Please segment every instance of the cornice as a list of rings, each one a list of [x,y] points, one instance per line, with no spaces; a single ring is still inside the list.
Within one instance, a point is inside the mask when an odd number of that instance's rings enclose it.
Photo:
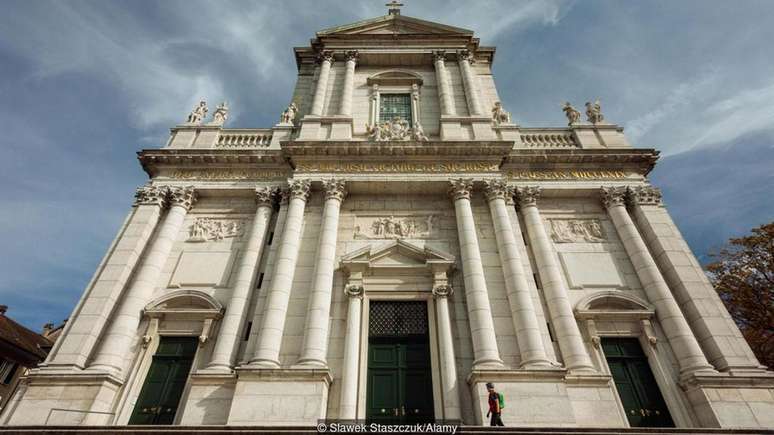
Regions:
[[[443,156],[469,157],[480,156],[488,156],[505,157],[513,149],[514,141],[461,141],[457,142],[445,141],[393,141],[375,142],[353,141],[287,141],[281,143],[282,153],[288,157],[303,156]]]
[[[153,176],[159,166],[190,167],[201,167],[207,165],[241,165],[262,164],[274,166],[286,166],[287,164],[280,150],[228,149],[147,149],[136,152],[142,167],[149,175]]]
[[[569,165],[593,165],[597,167],[630,167],[645,175],[651,171],[659,158],[660,152],[654,149],[565,149],[514,149],[504,159],[504,168],[509,167],[531,166],[554,167]]]

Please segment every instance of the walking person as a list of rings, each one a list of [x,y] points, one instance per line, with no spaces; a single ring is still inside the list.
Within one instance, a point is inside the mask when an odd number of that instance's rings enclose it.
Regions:
[[[489,410],[487,414],[487,418],[491,415],[490,426],[504,426],[501,417],[502,410],[504,407],[504,399],[502,394],[495,391],[494,384],[490,382],[485,385],[489,394],[488,399]]]

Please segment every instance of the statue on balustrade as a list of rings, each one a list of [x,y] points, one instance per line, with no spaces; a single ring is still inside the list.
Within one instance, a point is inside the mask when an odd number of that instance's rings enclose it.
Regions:
[[[216,107],[216,109],[213,114],[213,121],[209,124],[219,126],[223,126],[228,118],[229,108],[226,101],[225,101]]]
[[[565,102],[563,107],[563,111],[568,119],[568,125],[576,124],[580,122],[581,114],[578,110],[573,107],[570,102]]]
[[[208,111],[206,102],[203,99],[192,111],[187,118],[187,122],[191,124],[201,124],[206,115]]]
[[[282,112],[280,120],[280,124],[294,124],[298,110],[298,108],[295,102],[291,102],[291,104]]]
[[[505,110],[502,106],[501,102],[497,101],[492,109],[492,118],[495,125],[506,124],[511,124],[511,114]]]
[[[601,111],[601,106],[600,101],[598,98],[593,104],[590,102],[586,102],[586,114],[588,122],[594,124],[603,123],[604,117]]]

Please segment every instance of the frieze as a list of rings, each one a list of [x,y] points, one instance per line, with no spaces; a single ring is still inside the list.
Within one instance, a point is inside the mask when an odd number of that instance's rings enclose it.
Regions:
[[[447,173],[470,172],[474,173],[485,172],[495,172],[499,170],[499,164],[495,162],[317,162],[313,163],[297,163],[296,172],[361,173]]]
[[[507,172],[508,177],[517,180],[601,180],[624,179],[628,178],[627,172],[619,171],[587,170],[578,170],[556,171],[549,170],[527,171],[520,171],[512,170]]]
[[[435,231],[436,227],[437,216],[432,214],[425,216],[414,216],[396,217],[392,215],[388,217],[356,217],[354,232],[354,239],[419,239],[432,237]]]
[[[198,242],[219,241],[228,238],[241,238],[244,232],[244,221],[239,219],[225,219],[203,218],[196,218],[192,225],[190,226],[188,242]]]
[[[217,170],[187,170],[178,170],[172,173],[171,178],[189,180],[201,180],[205,181],[218,180],[233,180],[256,179],[274,179],[287,177],[288,173],[284,171],[276,170],[252,170],[248,169],[244,170],[225,169]]]
[[[551,238],[556,243],[598,243],[605,242],[606,238],[602,227],[598,219],[550,219]]]

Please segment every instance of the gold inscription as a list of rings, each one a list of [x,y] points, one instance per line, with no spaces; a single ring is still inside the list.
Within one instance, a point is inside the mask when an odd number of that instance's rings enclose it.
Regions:
[[[172,178],[179,179],[214,180],[232,180],[255,179],[267,179],[284,178],[290,175],[286,172],[277,170],[242,170],[225,169],[221,170],[177,170],[172,174]]]
[[[627,174],[622,171],[612,171],[580,170],[555,171],[545,170],[547,171],[508,171],[508,176],[513,179],[522,180],[576,180],[583,179],[596,180],[619,179],[623,179],[627,178]]]
[[[298,163],[296,170],[299,172],[338,172],[361,173],[377,173],[381,172],[390,173],[415,172],[430,173],[482,172],[494,172],[499,170],[499,164],[490,162],[321,162],[317,163]]]

